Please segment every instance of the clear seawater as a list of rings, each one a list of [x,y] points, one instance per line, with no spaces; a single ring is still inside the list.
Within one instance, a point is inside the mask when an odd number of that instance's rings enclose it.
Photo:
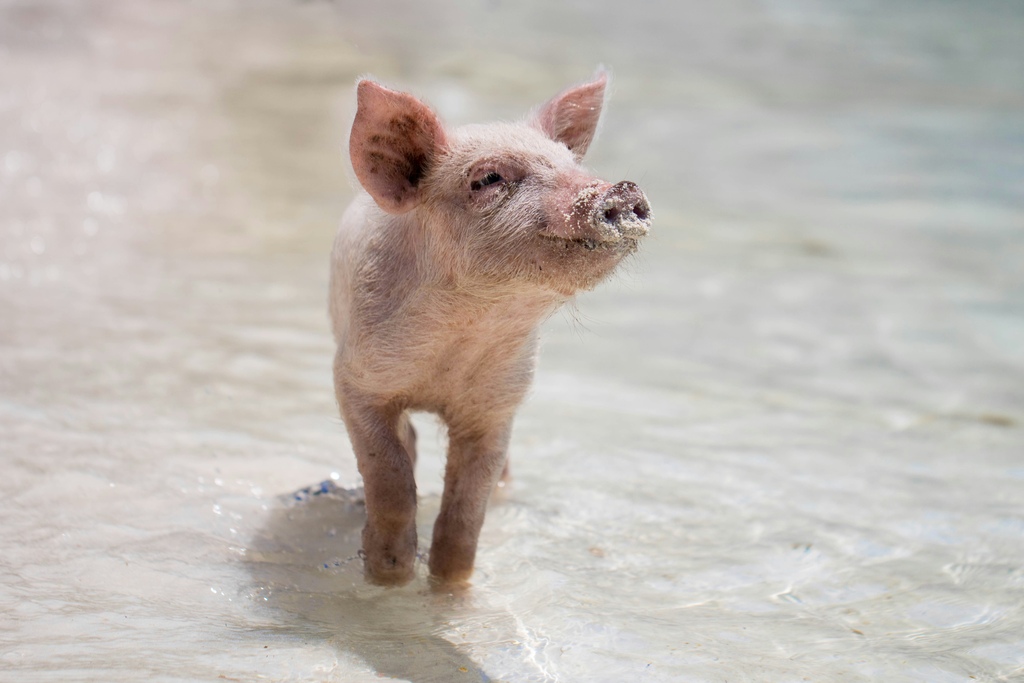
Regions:
[[[1024,681],[1024,5],[1006,0],[742,0],[626,3],[466,0],[444,3],[260,0],[0,0],[0,681],[567,681]],[[639,181],[655,206],[653,234],[617,277],[548,322],[536,385],[519,415],[511,449],[514,484],[490,508],[472,590],[455,596],[430,592],[423,570],[409,587],[387,590],[364,584],[357,556],[360,510],[344,492],[360,484],[330,382],[331,340],[326,317],[327,253],[354,182],[344,151],[356,76],[368,73],[422,95],[452,123],[516,117],[602,64],[614,72],[602,133],[587,162],[605,178]],[[421,539],[428,538],[441,490],[444,436],[433,418],[420,417]]]

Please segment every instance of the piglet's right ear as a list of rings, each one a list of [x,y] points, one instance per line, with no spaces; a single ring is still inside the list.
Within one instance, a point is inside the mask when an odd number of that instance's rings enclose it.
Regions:
[[[421,200],[420,184],[439,152],[444,149],[446,142],[443,128],[437,116],[423,103],[411,95],[385,88],[371,81],[363,80],[358,83],[357,90],[358,107],[350,137],[350,158],[359,182],[381,208],[388,213],[399,214],[415,208]]]
[[[578,160],[582,159],[595,136],[601,114],[605,92],[608,82],[608,73],[601,68],[591,82],[567,89],[542,106],[535,115],[534,121],[551,139],[565,144]]]

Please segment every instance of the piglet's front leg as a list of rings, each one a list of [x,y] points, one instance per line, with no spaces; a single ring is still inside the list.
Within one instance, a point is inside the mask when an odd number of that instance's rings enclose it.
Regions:
[[[353,444],[359,471],[364,481],[367,521],[363,531],[362,540],[367,578],[376,584],[399,585],[413,579],[417,540],[415,520],[417,502],[414,475],[415,454],[412,440],[414,436],[406,416],[396,407],[375,405],[339,388],[338,393],[344,419]]]
[[[456,424],[450,424],[449,444],[441,509],[435,524],[429,562],[430,572],[433,578],[442,582],[460,582],[468,580],[472,574],[478,539],[484,520],[488,501],[506,465],[507,450],[511,428],[511,418],[496,424],[464,431]]]

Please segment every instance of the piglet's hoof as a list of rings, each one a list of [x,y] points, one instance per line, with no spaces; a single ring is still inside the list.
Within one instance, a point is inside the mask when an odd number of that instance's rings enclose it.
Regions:
[[[364,570],[366,579],[372,583],[384,586],[398,586],[406,584],[414,578],[415,572],[415,554],[416,544],[415,535],[399,548],[377,539],[370,529],[365,529],[363,536],[363,549],[361,553],[364,560]]]

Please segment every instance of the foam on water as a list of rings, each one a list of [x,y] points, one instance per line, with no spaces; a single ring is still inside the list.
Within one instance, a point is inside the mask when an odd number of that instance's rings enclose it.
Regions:
[[[330,3],[221,0],[200,3],[0,1],[0,520],[0,680],[233,680],[430,681],[1011,680],[1024,674],[1024,147],[1024,14],[1012,2],[678,3],[606,20],[621,5]],[[356,76],[368,72],[418,91],[455,123],[518,115],[600,64],[615,67],[615,87],[590,161],[603,176],[638,181],[658,213],[650,236],[621,276],[549,323],[535,390],[518,417],[511,451],[514,481],[489,510],[472,591],[454,596],[430,592],[423,567],[412,585],[390,591],[363,583],[358,555],[362,508],[347,492],[359,482],[330,386],[331,341],[325,311],[327,256],[336,223],[353,190],[343,150]],[[420,417],[420,539],[429,538],[442,484],[443,435],[431,418]]]

